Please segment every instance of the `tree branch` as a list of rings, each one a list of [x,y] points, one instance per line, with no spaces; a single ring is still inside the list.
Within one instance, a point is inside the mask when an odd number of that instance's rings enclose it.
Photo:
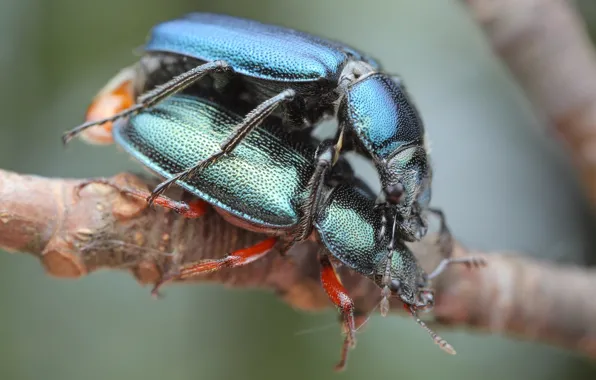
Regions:
[[[39,258],[47,273],[58,277],[77,278],[101,268],[128,270],[142,284],[155,283],[170,263],[186,263],[208,258],[220,257],[233,250],[255,243],[264,237],[227,224],[215,211],[192,221],[165,210],[148,208],[144,202],[123,195],[110,186],[94,183],[83,188],[77,198],[76,193],[81,181],[25,176],[0,170],[0,248],[29,253]],[[596,286],[596,273],[581,268],[557,267],[512,255],[487,255],[488,267],[472,270],[454,265],[435,283],[437,303],[434,312],[437,321],[444,326],[462,326],[561,345],[596,357],[596,302],[592,293]],[[315,243],[298,245],[286,258],[274,252],[249,265],[193,278],[194,282],[211,281],[238,287],[258,287],[274,291],[293,307],[306,310],[315,310],[331,306],[320,285]],[[379,289],[369,280],[343,268],[340,273],[359,310],[365,314],[374,309],[380,299]],[[436,265],[440,256],[432,236],[412,248],[426,270]],[[130,174],[121,174],[111,178],[113,182],[143,190],[155,185],[155,181],[144,181]],[[454,256],[470,254],[458,245]],[[392,311],[401,311],[400,303],[393,300]]]
[[[566,144],[583,180],[585,189],[593,204],[596,205],[596,55],[584,25],[581,19],[572,5],[572,1],[561,0],[464,0],[481,26],[497,54],[501,57],[521,86],[530,100],[555,128],[556,133]]]
[[[187,220],[171,212],[150,209],[141,201],[124,196],[109,186],[94,183],[82,189],[79,198],[74,194],[81,181],[24,176],[0,170],[0,247],[10,251],[27,252],[39,258],[47,273],[62,278],[78,278],[101,268],[128,270],[142,285],[157,282],[169,265],[219,257],[230,251],[253,244],[264,237],[227,224],[214,211],[199,219]],[[596,205],[596,58],[579,17],[566,0],[465,0],[495,48],[535,105],[542,111],[571,148],[571,153],[581,173],[588,193]],[[437,304],[433,314],[441,325],[454,327],[460,326],[563,346],[596,358],[596,272],[585,268],[556,266],[511,254],[487,254],[488,268],[475,270],[454,266],[435,282]],[[238,287],[257,287],[274,291],[292,306],[309,311],[331,306],[319,284],[315,243],[306,243],[297,247],[286,257],[273,253],[249,265],[193,278],[194,282],[211,281]],[[379,300],[379,289],[370,281],[342,268],[340,273],[359,310],[365,314],[374,309]],[[439,256],[431,236],[412,247],[426,270],[436,265]],[[122,173],[111,180],[145,189],[155,183]],[[454,256],[470,254],[458,245]],[[400,311],[399,302],[393,301],[392,311]]]

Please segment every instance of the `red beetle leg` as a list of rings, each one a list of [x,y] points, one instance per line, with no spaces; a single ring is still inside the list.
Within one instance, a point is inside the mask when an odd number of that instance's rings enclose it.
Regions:
[[[207,212],[210,206],[208,203],[200,199],[194,199],[188,202],[174,200],[165,196],[159,196],[153,203],[159,206],[171,210],[186,218],[199,218]],[[122,186],[107,179],[96,178],[87,180],[80,183],[75,190],[75,196],[78,197],[81,190],[88,185],[96,183],[107,185],[112,187],[123,194],[140,200],[146,201],[151,194],[149,191],[127,186]]]
[[[344,342],[342,346],[340,362],[336,365],[335,369],[339,371],[344,369],[347,361],[348,350],[356,345],[355,332],[354,303],[348,294],[328,257],[325,255],[320,256],[321,276],[321,282],[323,287],[330,299],[341,311],[344,321],[343,327],[346,335]]]
[[[232,268],[242,266],[253,262],[265,256],[276,244],[278,238],[268,238],[252,246],[235,251],[223,258],[219,259],[211,259],[203,260],[199,262],[185,265],[174,269],[164,275],[160,281],[155,285],[152,291],[152,295],[157,295],[160,287],[165,283],[174,279],[182,280],[187,278],[220,270],[224,268]]]

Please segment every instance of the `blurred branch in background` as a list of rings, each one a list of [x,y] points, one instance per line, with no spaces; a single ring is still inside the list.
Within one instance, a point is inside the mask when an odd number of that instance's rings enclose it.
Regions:
[[[581,175],[588,195],[593,205],[596,204],[596,55],[584,24],[573,5],[573,1],[553,0],[464,0],[483,29],[494,49],[510,70],[535,106],[547,119],[548,127],[554,126],[559,138],[567,144],[571,155]]]
[[[157,282],[171,262],[182,264],[208,258],[222,257],[226,253],[259,241],[263,236],[233,227],[213,211],[198,219],[185,219],[177,214],[148,208],[143,200],[127,197],[108,185],[93,183],[77,191],[82,181],[42,178],[0,171],[0,248],[12,251],[28,252],[38,257],[48,273],[60,277],[76,278],[101,268],[129,270],[142,284]],[[592,293],[596,286],[596,273],[582,268],[559,267],[524,259],[514,255],[488,254],[488,267],[474,270],[455,266],[435,283],[437,303],[433,314],[440,324],[448,326],[463,326],[557,344],[579,351],[596,358],[596,304]],[[236,287],[259,287],[274,291],[292,306],[300,309],[315,310],[331,306],[320,285],[316,245],[308,243],[300,246],[285,257],[273,252],[250,265],[196,277],[192,281],[213,281]],[[379,289],[368,279],[342,268],[341,275],[361,314],[373,312],[379,300]],[[433,236],[412,247],[427,270],[435,266],[440,258]],[[122,174],[110,179],[114,183],[146,191],[153,183],[144,183],[132,174]],[[458,245],[455,257],[470,254]],[[392,311],[402,311],[398,300],[393,300]]]

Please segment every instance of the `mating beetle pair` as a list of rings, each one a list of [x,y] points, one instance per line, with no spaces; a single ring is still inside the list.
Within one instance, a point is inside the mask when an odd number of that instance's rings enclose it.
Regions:
[[[337,161],[340,150],[353,149],[371,158],[380,176],[382,189],[377,201],[381,206],[386,205],[386,218],[398,218],[397,231],[401,240],[414,241],[425,235],[427,229],[423,211],[434,211],[427,208],[430,197],[431,171],[425,143],[425,131],[417,110],[400,80],[385,74],[374,60],[346,45],[290,29],[223,15],[195,13],[154,27],[145,46],[145,53],[139,64],[122,72],[106,88],[92,112],[107,105],[114,110],[103,119],[90,121],[65,134],[65,142],[90,126],[110,122],[156,104],[163,99],[192,85],[206,85],[235,96],[246,98],[255,106],[221,142],[217,150],[203,160],[193,164],[157,187],[152,195],[151,202],[174,181],[197,173],[235,148],[248,134],[271,113],[282,115],[284,128],[310,129],[326,117],[337,115],[339,129],[333,145],[333,164]],[[303,225],[307,225],[312,218],[307,209]],[[447,238],[446,225],[442,219],[442,230]],[[143,88],[150,90],[137,98]],[[446,237],[446,250],[450,243]]]
[[[372,279],[383,289],[382,314],[387,312],[389,296],[398,296],[422,325],[415,311],[432,306],[433,297],[426,284],[449,263],[462,261],[446,258],[438,270],[426,276],[402,240],[417,240],[427,231],[422,212],[429,209],[431,172],[424,143],[424,131],[418,114],[401,84],[379,70],[378,64],[349,47],[292,30],[219,15],[195,14],[156,26],[146,46],[146,54],[138,65],[125,70],[106,86],[89,110],[87,122],[66,135],[66,139],[92,126],[118,121],[112,130],[116,141],[132,155],[166,179],[151,196],[149,200],[180,211],[180,204],[158,195],[175,181],[188,191],[213,205],[229,220],[246,228],[280,236],[290,244],[316,236],[325,248],[320,254],[322,283],[330,298],[342,311],[347,332],[340,366],[344,365],[348,347],[355,344],[353,306],[335,273],[333,262],[339,262]],[[271,250],[277,239],[271,238],[253,247],[236,252],[221,260],[209,260],[165,275],[183,277],[252,262]],[[383,190],[377,198],[353,176],[348,166],[338,155],[343,145],[371,156],[380,174]],[[290,129],[309,129],[327,115],[338,115],[340,129],[335,141],[318,144],[300,134],[289,134]],[[86,131],[87,139],[109,143],[109,136],[97,135],[98,127]],[[202,212],[202,205],[195,203],[182,214],[196,216]],[[453,349],[431,331],[436,342],[448,351]],[[446,225],[442,223],[443,235],[447,235]],[[188,95],[173,95],[184,90]]]

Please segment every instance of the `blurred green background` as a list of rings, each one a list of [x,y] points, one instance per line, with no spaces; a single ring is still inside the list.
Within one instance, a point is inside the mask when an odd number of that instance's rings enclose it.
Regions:
[[[561,148],[541,128],[541,123],[505,69],[492,54],[481,33],[459,2],[442,0],[292,1],[111,0],[93,1],[61,0],[4,0],[0,2],[0,168],[49,176],[86,177],[105,175],[136,168],[128,158],[113,147],[89,147],[77,141],[64,150],[60,142],[61,133],[79,123],[90,100],[115,72],[136,60],[131,51],[142,44],[151,25],[191,11],[217,11],[290,26],[346,42],[377,57],[390,72],[402,74],[420,108],[430,134],[436,170],[433,204],[444,208],[454,233],[466,244],[477,249],[514,249],[561,262],[591,263],[593,223],[574,173]],[[443,334],[459,351],[455,358],[442,353],[411,319],[373,317],[352,353],[347,372],[337,376],[331,371],[339,355],[340,336],[335,309],[315,315],[293,310],[269,293],[246,290],[225,290],[216,285],[166,287],[164,300],[157,302],[127,274],[104,271],[76,281],[48,278],[34,259],[1,252],[0,261],[0,379],[70,380],[75,379],[328,379],[394,378],[399,379],[596,379],[595,363],[559,349],[501,338],[457,332]],[[592,0],[584,0],[581,8],[596,28],[596,6]],[[370,168],[359,166],[364,176],[374,178]]]

